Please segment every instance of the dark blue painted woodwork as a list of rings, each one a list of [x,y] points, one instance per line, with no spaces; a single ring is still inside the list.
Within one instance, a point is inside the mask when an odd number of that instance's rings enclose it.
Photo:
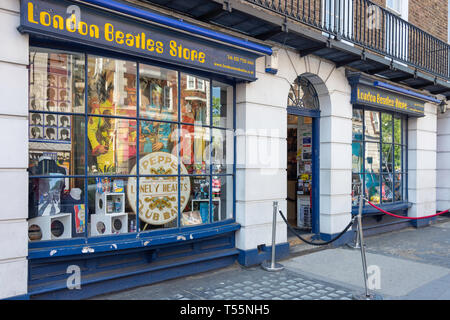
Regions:
[[[81,255],[40,259],[33,259],[29,261],[29,295],[31,299],[80,299],[114,291],[132,288],[182,276],[190,275],[230,265],[236,261],[239,252],[235,247],[235,230],[229,232],[211,236],[201,239],[185,240],[180,242],[161,245],[156,245],[113,252],[108,251],[86,255]],[[71,265],[76,265],[80,267],[81,273],[81,289],[68,290],[66,282],[71,273],[67,273],[67,268]]]

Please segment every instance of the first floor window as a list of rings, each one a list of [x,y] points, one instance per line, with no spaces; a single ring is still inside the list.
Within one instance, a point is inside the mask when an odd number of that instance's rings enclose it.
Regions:
[[[352,171],[352,202],[354,206],[358,205],[360,195],[377,204],[386,204],[407,201],[407,117],[389,112],[372,110],[363,108],[353,108]]]
[[[64,239],[141,232],[208,224],[233,218],[234,200],[234,85],[141,62],[66,51],[32,47],[30,51],[29,90],[29,241]],[[204,90],[193,94],[189,89],[189,83],[201,83]]]

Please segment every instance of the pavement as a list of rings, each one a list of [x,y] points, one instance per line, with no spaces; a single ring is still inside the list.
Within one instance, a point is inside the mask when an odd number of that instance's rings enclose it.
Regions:
[[[326,247],[322,248],[301,244],[291,247],[291,256],[278,262],[284,266],[284,270],[277,272],[268,272],[257,266],[248,268],[235,264],[226,268],[196,275],[172,280],[93,298],[97,300],[269,300],[350,300],[354,296],[365,292],[360,250],[344,246],[337,248]],[[371,292],[376,294],[386,300],[450,300],[450,217],[441,217],[438,222],[424,228],[408,228],[365,238],[366,255]]]

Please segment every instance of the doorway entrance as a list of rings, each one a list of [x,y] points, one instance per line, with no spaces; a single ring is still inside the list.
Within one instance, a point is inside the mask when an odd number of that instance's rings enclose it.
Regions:
[[[306,78],[300,77],[291,86],[291,90],[289,94],[287,112],[287,219],[290,225],[298,230],[307,233],[319,234],[319,200],[320,196],[319,187],[319,133],[320,113],[317,95],[311,83]]]
[[[301,230],[311,232],[313,228],[313,167],[313,117],[308,117],[288,114],[287,157],[287,189],[288,193],[287,214],[288,222],[293,226]]]

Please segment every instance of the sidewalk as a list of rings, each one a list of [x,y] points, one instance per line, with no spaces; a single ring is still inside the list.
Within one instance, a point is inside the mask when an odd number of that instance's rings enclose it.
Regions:
[[[94,299],[145,300],[173,299],[192,300],[315,300],[347,300],[352,298],[352,293],[360,294],[364,292],[364,286],[360,250],[345,247],[315,251],[311,251],[310,246],[305,246],[302,254],[302,245],[292,247],[293,254],[288,258],[279,262],[286,267],[283,271],[274,273],[265,271],[258,266],[246,268],[236,264],[224,269],[169,281],[112,294],[100,296]],[[440,218],[438,223],[422,229],[409,228],[366,238],[367,266],[375,266],[379,271],[380,289],[373,291],[387,299],[417,299],[450,300],[450,218]]]

